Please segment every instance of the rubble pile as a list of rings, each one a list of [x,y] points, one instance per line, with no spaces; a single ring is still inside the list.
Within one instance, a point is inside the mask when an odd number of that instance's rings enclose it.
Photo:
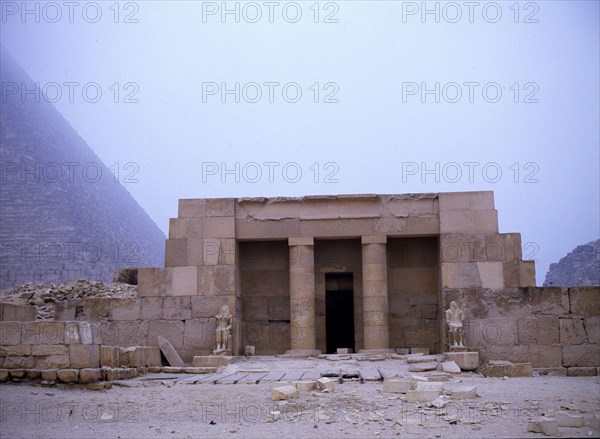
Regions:
[[[137,298],[137,286],[124,283],[116,283],[106,284],[100,281],[79,280],[75,282],[54,283],[50,284],[30,283],[15,286],[9,289],[0,291],[0,303],[8,303],[22,305],[30,305],[36,307],[36,320],[53,320],[55,315],[55,303],[75,299],[98,298]]]

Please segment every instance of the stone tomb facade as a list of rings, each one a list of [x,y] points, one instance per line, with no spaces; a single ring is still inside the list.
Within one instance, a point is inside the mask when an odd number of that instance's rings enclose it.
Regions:
[[[290,353],[336,352],[339,347],[355,351],[383,351],[395,348],[426,347],[432,352],[443,352],[445,348],[443,292],[447,289],[477,288],[498,289],[535,286],[535,262],[522,260],[520,233],[498,233],[498,213],[494,207],[493,191],[428,194],[308,196],[304,197],[192,199],[179,200],[178,217],[170,220],[164,267],[139,269],[139,298],[162,296],[190,297],[192,309],[201,310],[201,315],[214,316],[225,303],[234,317],[228,349],[235,355],[243,354],[245,345],[254,345],[258,355]]]

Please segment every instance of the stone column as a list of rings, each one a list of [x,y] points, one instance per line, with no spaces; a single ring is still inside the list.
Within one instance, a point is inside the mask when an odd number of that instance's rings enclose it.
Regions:
[[[387,236],[362,236],[362,263],[363,285],[363,314],[364,336],[364,350],[390,351],[389,340],[388,309],[387,268],[386,248]]]
[[[291,342],[291,351],[286,352],[291,355],[306,356],[320,353],[316,348],[315,307],[314,247],[314,238],[289,238],[290,260],[290,314],[291,328],[290,332]]]

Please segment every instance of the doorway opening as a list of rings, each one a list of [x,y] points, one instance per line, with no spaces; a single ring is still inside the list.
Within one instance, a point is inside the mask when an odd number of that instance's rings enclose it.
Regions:
[[[348,348],[351,352],[355,352],[354,313],[353,273],[333,273],[331,274],[326,274],[326,349],[328,354],[336,353],[338,348]]]

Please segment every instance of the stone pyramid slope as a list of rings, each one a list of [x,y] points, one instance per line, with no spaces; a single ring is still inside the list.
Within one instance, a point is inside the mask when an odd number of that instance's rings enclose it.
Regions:
[[[2,48],[1,52],[0,69],[2,92],[0,110],[0,289],[21,283],[34,281],[49,282],[83,279],[110,281],[116,269],[126,266],[162,266],[165,236],[145,212],[53,105],[43,99],[30,94],[24,96],[19,92],[26,87],[28,91],[34,89],[35,83]]]
[[[600,285],[600,239],[576,247],[572,252],[571,252],[564,257],[557,263],[550,264],[549,270],[546,275],[544,286],[595,286]]]

